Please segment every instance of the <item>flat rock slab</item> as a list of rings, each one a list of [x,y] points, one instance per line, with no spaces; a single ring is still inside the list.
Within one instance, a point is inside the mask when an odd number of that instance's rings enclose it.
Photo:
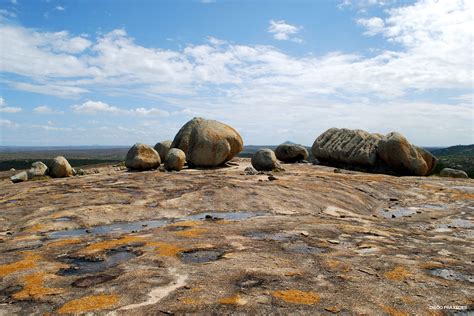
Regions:
[[[453,179],[433,177],[396,177],[355,172],[334,174],[334,168],[305,164],[285,165],[286,171],[276,173],[277,181],[269,181],[267,175],[245,175],[244,171],[250,164],[249,159],[237,159],[238,165],[212,170],[183,169],[180,173],[166,173],[155,170],[136,173],[105,166],[99,169],[99,173],[78,177],[27,182],[15,184],[6,179],[0,182],[0,308],[4,314],[104,313],[114,309],[118,315],[174,313],[227,314],[368,314],[430,314],[435,306],[465,306],[472,311],[474,238],[474,181],[470,179]]]

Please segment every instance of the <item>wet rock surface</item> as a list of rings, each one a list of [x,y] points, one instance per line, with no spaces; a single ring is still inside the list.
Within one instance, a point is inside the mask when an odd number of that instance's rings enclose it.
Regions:
[[[249,159],[237,159],[238,165],[212,170],[183,169],[180,173],[165,173],[154,170],[137,173],[105,166],[98,174],[13,184],[8,178],[0,186],[0,309],[6,314],[106,313],[113,309],[117,315],[174,313],[227,314],[302,314],[431,315],[430,306],[464,306],[472,311],[473,276],[474,180],[433,177],[397,177],[356,172],[334,173],[334,168],[308,164],[285,165],[286,171],[278,172],[277,181],[269,181],[266,173],[246,177],[244,170],[251,165]]]

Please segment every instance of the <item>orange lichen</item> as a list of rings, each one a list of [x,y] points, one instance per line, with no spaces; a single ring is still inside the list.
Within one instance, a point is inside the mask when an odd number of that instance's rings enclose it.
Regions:
[[[245,305],[246,302],[243,298],[238,295],[234,295],[234,296],[227,297],[219,299],[219,303],[225,305]]]
[[[47,244],[47,247],[59,247],[67,245],[76,244],[80,243],[82,241],[78,238],[73,238],[71,239],[67,239],[51,242]]]
[[[288,276],[297,276],[302,275],[302,272],[300,271],[291,271],[287,272],[283,275]]]
[[[328,259],[324,261],[324,266],[330,270],[337,271],[345,272],[349,272],[351,269],[349,265],[348,264],[338,260],[332,259]]]
[[[403,267],[401,266],[396,266],[392,271],[386,272],[384,274],[385,277],[390,280],[395,281],[402,281],[406,279],[407,277],[411,275],[411,273]]]
[[[392,316],[405,316],[410,315],[406,312],[405,312],[397,310],[396,309],[389,306],[387,306],[381,305],[382,309],[388,314]]]
[[[445,267],[444,266],[442,263],[433,261],[428,261],[430,262],[421,263],[420,266],[421,269],[433,269]]]
[[[304,304],[309,305],[318,303],[320,301],[320,297],[317,293],[311,292],[306,292],[294,289],[290,290],[286,290],[276,291],[272,292],[272,296],[281,299],[286,302],[298,304]]]
[[[29,252],[26,252],[23,259],[19,261],[8,264],[0,265],[0,277],[2,277],[18,271],[34,268],[42,257],[38,254],[33,253]]]
[[[84,297],[70,301],[57,310],[58,313],[81,313],[88,312],[110,308],[115,305],[119,301],[119,297],[116,295],[111,295],[102,294],[98,295],[92,295]]]
[[[180,298],[179,301],[184,304],[189,305],[196,305],[200,303],[200,300],[195,299],[193,298],[188,297],[184,298]]]
[[[25,232],[34,233],[44,231],[48,228],[47,227],[45,224],[41,223],[38,223],[31,226],[24,230]]]
[[[160,242],[149,242],[145,245],[148,246],[157,248],[158,255],[163,256],[167,256],[171,257],[175,256],[184,249],[176,245],[170,243]]]
[[[175,235],[182,237],[186,237],[191,238],[199,237],[202,233],[204,233],[208,231],[208,229],[200,228],[195,228],[191,229],[182,231],[175,232]]]
[[[110,249],[111,249],[124,245],[139,242],[143,242],[144,238],[143,237],[135,236],[124,236],[124,237],[117,239],[104,241],[92,244],[81,250],[80,253],[87,254],[89,254],[104,251]]]
[[[48,295],[54,295],[59,294],[64,292],[65,290],[61,288],[48,288],[43,286],[46,279],[51,279],[57,277],[53,274],[42,272],[37,273],[28,275],[23,278],[24,284],[23,290],[14,294],[13,293],[13,298],[19,300],[34,299],[38,299]]]

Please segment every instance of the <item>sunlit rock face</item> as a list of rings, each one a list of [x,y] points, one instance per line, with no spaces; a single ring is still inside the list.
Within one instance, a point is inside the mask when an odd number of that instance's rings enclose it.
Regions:
[[[372,134],[362,130],[355,130],[331,128],[318,137],[313,144],[312,149],[313,154],[321,163],[351,169],[369,172],[393,174],[398,175],[405,175],[424,176],[430,174],[436,165],[437,159],[430,153],[423,149],[409,143],[407,139],[401,134],[394,132],[390,133],[385,136],[378,134]]]

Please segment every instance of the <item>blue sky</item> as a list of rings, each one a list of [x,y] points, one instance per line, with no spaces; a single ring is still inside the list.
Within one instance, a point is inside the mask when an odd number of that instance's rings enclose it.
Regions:
[[[180,127],[194,116],[216,119],[234,126],[242,135],[246,144],[277,144],[287,140],[310,145],[316,137],[330,127],[358,128],[380,133],[399,131],[415,144],[430,146],[474,143],[473,66],[473,1],[451,0],[431,0],[409,1],[395,0],[243,1],[103,1],[50,1],[0,0],[0,145],[128,145],[138,142],[153,144],[164,139],[172,139]]]

